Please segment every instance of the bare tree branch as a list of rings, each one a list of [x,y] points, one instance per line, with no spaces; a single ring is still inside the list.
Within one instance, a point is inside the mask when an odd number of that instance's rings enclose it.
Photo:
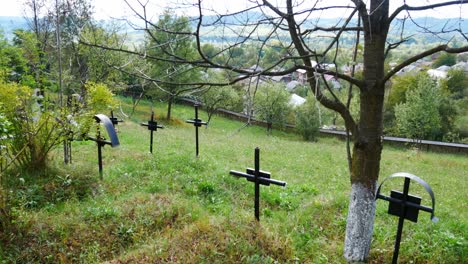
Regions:
[[[458,48],[451,48],[446,45],[440,45],[436,47],[435,47],[424,52],[418,54],[404,61],[398,65],[388,72],[387,73],[383,79],[383,83],[387,81],[394,75],[399,71],[405,67],[425,57],[429,56],[438,52],[444,51],[448,53],[458,53],[467,52],[468,50],[468,46],[466,46]]]
[[[410,6],[406,4],[406,3],[395,10],[389,17],[388,21],[390,22],[394,20],[398,15],[400,13],[403,11],[422,11],[436,8],[445,6],[463,4],[468,4],[468,2],[457,0],[459,1],[452,1],[434,4],[430,5],[418,6]]]

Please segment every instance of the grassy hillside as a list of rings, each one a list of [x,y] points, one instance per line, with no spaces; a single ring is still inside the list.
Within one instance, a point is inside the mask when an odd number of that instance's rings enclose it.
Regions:
[[[146,104],[141,106],[133,117],[118,125],[121,146],[114,149],[104,147],[104,181],[98,181],[97,160],[97,149],[94,142],[73,142],[73,164],[66,166],[61,163],[61,153],[57,153],[50,170],[39,175],[17,174],[11,184],[18,189],[9,195],[13,203],[13,222],[6,233],[0,234],[0,259],[6,262],[69,263],[73,262],[148,263],[344,263],[342,256],[349,190],[350,189],[344,143],[336,139],[322,138],[313,143],[304,142],[296,135],[275,131],[272,136],[266,136],[265,128],[253,127],[242,128],[242,123],[216,117],[208,129],[200,129],[200,158],[195,158],[194,128],[182,121],[193,117],[193,107],[177,106],[174,114],[178,119],[155,133],[154,155],[149,154],[149,131],[138,124],[150,118],[150,106]],[[431,185],[436,196],[436,214],[440,219],[438,224],[431,223],[427,213],[421,212],[418,224],[405,222],[400,255],[400,263],[460,263],[467,258],[468,250],[466,240],[468,217],[466,209],[467,193],[463,188],[467,182],[468,163],[466,156],[430,153],[385,147],[381,168],[381,179],[400,170],[418,175]],[[261,150],[261,169],[270,171],[275,179],[287,181],[285,189],[277,186],[261,187],[261,223],[255,223],[253,212],[253,185],[244,179],[237,179],[228,174],[231,169],[242,171],[247,167],[253,167],[254,149],[257,145]],[[379,200],[371,256],[372,263],[390,263],[398,219],[386,214],[387,203]],[[421,195],[425,204],[430,206],[430,199],[421,186],[413,184],[409,192]],[[383,191],[388,194],[391,187],[401,190],[403,181],[393,180]],[[165,106],[157,104],[156,109],[157,116],[164,116]]]

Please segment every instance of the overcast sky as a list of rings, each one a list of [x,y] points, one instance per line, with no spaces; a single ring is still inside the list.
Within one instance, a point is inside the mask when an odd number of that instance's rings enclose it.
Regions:
[[[123,0],[91,0],[90,2],[95,6],[95,17],[101,19],[112,17],[117,17],[128,16],[132,14],[130,10]],[[441,8],[436,11],[427,11],[414,13],[418,16],[430,16],[442,18],[449,17],[461,17],[468,18],[468,4],[452,6],[447,8]],[[205,4],[213,8],[219,13],[223,13],[227,10],[231,12],[245,8],[248,4],[248,0],[204,0]],[[0,16],[23,16],[24,0],[0,0]],[[164,8],[169,2],[171,7],[175,6],[174,2],[195,2],[190,0],[140,0],[140,2],[150,2],[149,7],[150,13],[156,16],[161,13]],[[441,2],[445,2],[440,0],[407,0],[407,4],[417,6],[427,4],[431,4]],[[195,15],[197,11],[192,8],[181,11],[186,15]],[[333,0],[334,5],[342,4],[347,5],[352,1],[340,0]],[[331,14],[322,14],[323,17],[332,17],[343,16],[343,14],[339,14],[335,12]],[[391,0],[391,9],[395,5],[400,4],[403,0]],[[137,0],[128,0],[134,7],[138,7]],[[322,0],[323,5],[329,4],[332,0]],[[316,2],[311,0],[307,0],[306,3],[311,3]],[[272,2],[285,2],[278,0],[271,0]]]

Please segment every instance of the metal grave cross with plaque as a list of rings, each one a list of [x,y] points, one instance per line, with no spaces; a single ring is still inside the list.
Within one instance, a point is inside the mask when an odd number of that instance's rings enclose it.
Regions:
[[[402,172],[400,173],[396,173],[385,179],[378,188],[376,195],[376,199],[381,199],[389,202],[388,213],[399,217],[399,222],[396,236],[392,263],[396,264],[398,260],[399,251],[404,221],[405,219],[416,223],[418,219],[418,215],[420,210],[431,213],[431,221],[436,222],[439,220],[434,216],[435,206],[435,199],[433,191],[427,183],[420,178],[412,174]],[[410,180],[416,181],[424,187],[431,197],[432,201],[432,208],[421,205],[421,198],[409,194]],[[404,178],[404,183],[403,192],[392,190],[389,197],[381,194],[380,195],[380,190],[385,181],[392,178]]]
[[[108,135],[110,139],[110,141],[105,140],[105,138],[101,135],[100,126],[98,126],[96,137],[97,138],[88,137],[88,139],[96,142],[98,147],[98,162],[100,178],[102,181],[103,177],[103,173],[102,154],[102,149],[105,145],[109,145],[114,148],[120,145],[120,143],[116,132],[111,120],[105,115],[103,114],[98,114],[94,116],[94,118],[97,123],[102,123],[106,129]]]

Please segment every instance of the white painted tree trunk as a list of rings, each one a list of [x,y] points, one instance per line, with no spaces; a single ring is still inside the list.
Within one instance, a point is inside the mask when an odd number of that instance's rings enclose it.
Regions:
[[[353,183],[350,197],[350,201],[347,221],[345,242],[344,251],[344,256],[348,262],[359,262],[366,261],[369,253],[373,231],[373,227],[375,214],[375,195],[373,185],[370,189],[366,186],[360,183]]]

